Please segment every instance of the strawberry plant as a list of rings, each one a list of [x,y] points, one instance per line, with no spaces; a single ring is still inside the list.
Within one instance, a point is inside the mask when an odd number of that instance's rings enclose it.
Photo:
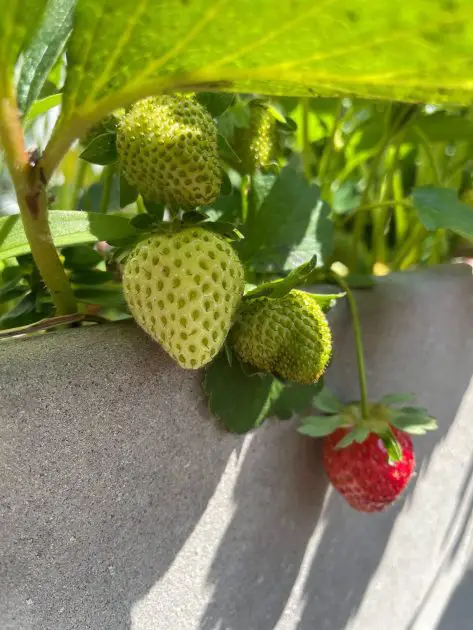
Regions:
[[[353,289],[367,289],[389,272],[472,257],[473,181],[470,58],[473,6],[466,0],[404,3],[403,10],[386,0],[327,3],[220,2],[171,0],[165,3],[95,0],[11,0],[0,18],[0,337],[42,333],[61,326],[98,324],[132,317],[184,369],[203,368],[203,384],[212,412],[228,430],[240,433],[259,427],[269,416],[283,419],[302,414],[301,433],[325,439],[325,467],[334,485],[356,509],[378,510],[397,498],[415,469],[409,432],[419,434],[436,426],[426,410],[414,407],[395,408],[396,397],[373,402],[368,399],[360,325]],[[341,298],[349,301],[357,349],[361,400],[344,405],[323,389],[323,375],[337,346],[331,337],[328,312]],[[316,406],[324,415],[311,415]]]

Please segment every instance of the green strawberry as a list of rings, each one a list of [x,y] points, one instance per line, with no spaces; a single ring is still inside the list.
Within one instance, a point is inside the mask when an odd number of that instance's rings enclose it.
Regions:
[[[250,299],[243,305],[232,333],[232,341],[236,352],[242,360],[251,364],[262,371],[271,372],[287,380],[302,383],[315,383],[324,372],[330,360],[332,347],[331,331],[325,316],[316,300],[308,293],[297,290],[292,290],[281,298],[262,297]]]
[[[136,103],[120,121],[117,133],[117,149],[123,174],[130,184],[134,185],[144,198],[156,202],[160,202],[174,208],[192,209],[198,206],[211,204],[218,197],[222,176],[218,153],[216,125],[207,110],[190,96],[164,95],[146,99]]]
[[[276,121],[273,115],[263,103],[257,102],[252,102],[249,107],[250,109],[250,123],[248,128],[241,129],[237,129],[235,135],[235,147],[238,153],[242,158],[244,166],[249,173],[259,169],[262,170],[268,169],[275,155],[277,142],[276,125]]]
[[[236,252],[224,237],[199,227],[194,227],[170,234],[155,234],[142,241],[133,249],[126,262],[123,275],[124,293],[132,314],[139,325],[171,355],[181,367],[193,369],[200,368],[214,358],[221,348],[230,328],[244,289],[244,272]]]
[[[251,139],[249,145],[249,155],[253,168],[266,169],[269,167],[274,156],[274,152],[276,139],[276,120],[269,110],[265,106],[256,104],[251,107],[251,118],[250,129]]]

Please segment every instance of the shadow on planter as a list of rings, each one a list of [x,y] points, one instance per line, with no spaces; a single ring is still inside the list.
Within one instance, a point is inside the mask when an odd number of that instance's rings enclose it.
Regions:
[[[165,572],[199,520],[217,486],[230,454],[239,448],[239,441],[216,430],[205,410],[197,378],[178,369],[132,325],[55,333],[42,338],[10,342],[0,347],[2,395],[0,442],[6,470],[1,472],[2,524],[0,574],[0,628],[20,630],[86,629],[117,630],[130,627],[130,608]]]
[[[460,506],[446,504],[446,496],[454,496],[464,472],[460,459],[447,484],[444,470],[448,461],[443,451],[438,456],[444,463],[443,469],[429,472],[430,459],[451,433],[450,458],[458,458],[456,451],[468,437],[457,413],[467,391],[473,371],[473,326],[471,269],[442,267],[435,270],[392,276],[360,299],[371,393],[373,398],[395,391],[413,391],[439,420],[439,431],[415,440],[418,474],[404,498],[387,512],[379,515],[363,515],[352,511],[335,493],[328,497],[319,522],[324,483],[320,476],[320,457],[316,450],[312,461],[290,450],[292,460],[305,468],[309,483],[300,494],[300,482],[283,474],[291,465],[269,473],[283,478],[280,482],[281,496],[277,504],[257,499],[261,491],[253,486],[266,467],[258,458],[262,442],[269,437],[263,433],[254,438],[255,453],[252,461],[245,462],[236,484],[237,510],[214,558],[208,578],[216,589],[200,623],[201,630],[270,630],[277,627],[304,630],[343,630],[351,622],[350,628],[386,627],[406,628],[419,601],[419,584],[412,591],[412,602],[398,614],[396,599],[398,592],[410,588],[406,556],[415,555],[419,548],[418,537],[425,536],[425,556],[432,555],[429,539],[441,534]],[[328,378],[329,385],[345,399],[357,398],[356,366],[350,319],[346,307],[340,305],[332,314],[336,352]],[[388,543],[399,548],[384,558]],[[367,616],[354,621],[363,605]],[[426,518],[432,511],[438,519],[429,524]],[[252,474],[252,468],[260,465],[259,476]],[[426,564],[426,575],[432,574],[431,567]],[[417,493],[416,483],[425,484]]]
[[[6,469],[0,480],[3,528],[0,567],[0,626],[8,630],[198,630],[334,630],[389,627],[406,628],[437,568],[430,558],[451,525],[473,438],[470,407],[457,414],[473,372],[473,321],[471,310],[471,275],[461,268],[390,277],[360,300],[372,398],[394,391],[412,390],[439,420],[440,431],[416,440],[419,475],[403,500],[389,511],[372,517],[355,513],[334,493],[328,494],[320,462],[320,443],[297,435],[291,422],[267,426],[246,439],[218,432],[205,409],[198,376],[178,369],[133,325],[104,326],[1,344],[0,379],[2,386],[0,437]],[[349,318],[342,304],[332,313],[336,352],[327,382],[346,400],[357,396],[356,369]],[[404,606],[396,605],[401,592]]]

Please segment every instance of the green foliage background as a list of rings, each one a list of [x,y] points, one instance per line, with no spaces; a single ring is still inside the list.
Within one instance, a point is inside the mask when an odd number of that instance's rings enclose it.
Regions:
[[[164,208],[142,199],[120,174],[115,143],[116,118],[106,118],[112,111],[118,116],[137,99],[163,91],[195,91],[217,122],[224,183],[219,200],[183,217],[229,234],[245,237],[235,244],[248,270],[248,283],[255,285],[284,276],[317,256],[317,264],[305,284],[330,282],[330,269],[343,273],[351,287],[371,287],[377,276],[418,265],[435,264],[470,255],[473,232],[472,90],[473,4],[468,0],[425,0],[395,3],[389,0],[298,0],[290,3],[246,0],[170,0],[164,3],[141,0],[11,0],[0,15],[0,102],[17,105],[27,145],[40,149],[42,171],[47,179],[51,233],[82,315],[115,320],[129,317],[121,291],[120,262],[134,240],[161,226],[168,217]],[[31,255],[30,243],[19,218],[7,150],[0,160],[0,331],[32,324],[55,314],[53,303]],[[216,416],[225,416],[227,389],[242,387],[248,399],[261,402],[226,424],[241,432],[259,424],[269,413],[285,417],[309,404],[316,392],[286,387],[271,376],[245,376],[237,362],[228,365],[223,354],[207,373],[205,382]],[[270,165],[254,170],[245,158],[253,104],[265,106],[274,118],[276,144]],[[1,119],[0,127],[8,133],[8,123]]]

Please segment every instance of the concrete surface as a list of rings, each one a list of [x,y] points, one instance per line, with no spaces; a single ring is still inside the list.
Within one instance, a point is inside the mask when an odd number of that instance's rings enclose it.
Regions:
[[[396,390],[413,390],[438,418],[440,430],[417,440],[418,475],[403,501],[382,515],[361,515],[351,510],[329,489],[320,465],[320,443],[297,435],[292,423],[270,424],[251,436],[237,437],[219,431],[207,413],[198,375],[180,370],[132,324],[124,324],[77,330],[0,343],[0,626],[1,630],[469,630],[473,627],[473,560],[471,555],[473,503],[473,321],[471,268],[459,266],[389,277],[373,292],[359,293],[367,352],[370,391],[374,397]],[[356,396],[356,376],[351,327],[344,304],[332,311],[336,355],[327,380],[338,393],[348,398]]]

